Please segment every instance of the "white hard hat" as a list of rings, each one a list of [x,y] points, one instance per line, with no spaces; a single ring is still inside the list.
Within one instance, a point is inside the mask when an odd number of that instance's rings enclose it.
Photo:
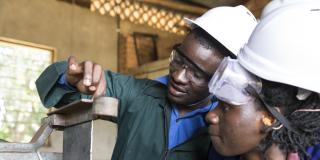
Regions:
[[[261,14],[260,18],[262,18],[269,14],[270,13],[274,10],[280,7],[282,7],[288,5],[297,5],[299,3],[305,3],[309,1],[320,1],[318,0],[273,0],[269,2],[264,8],[261,13]]]
[[[287,84],[308,90],[320,93],[320,62],[319,64],[320,56],[320,1],[314,1],[309,3],[293,5],[288,5],[277,9],[271,12],[261,20],[252,34],[248,42],[241,51],[238,56],[240,64],[249,71],[258,76],[264,79],[271,81]]]
[[[237,55],[242,47],[248,40],[252,32],[257,24],[257,20],[247,8],[241,5],[234,7],[224,6],[211,9],[201,16],[194,20],[192,20],[185,18],[186,21],[192,28],[199,27],[203,29],[230,51],[235,55]]]

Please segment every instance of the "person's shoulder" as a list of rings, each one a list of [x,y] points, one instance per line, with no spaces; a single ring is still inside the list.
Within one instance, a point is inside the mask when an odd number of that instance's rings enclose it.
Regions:
[[[135,78],[135,77],[131,75],[127,75],[110,71],[106,71],[107,80],[109,80],[112,84],[117,83],[122,85],[120,86],[128,87],[127,89],[132,88],[130,89],[135,88],[135,90],[139,91],[151,96],[158,97],[162,97],[166,96],[167,88],[166,84],[163,83],[156,80],[144,78]]]
[[[160,82],[156,80],[152,80],[148,79],[148,84],[144,89],[144,94],[158,98],[165,98],[167,95],[167,86],[161,82]]]

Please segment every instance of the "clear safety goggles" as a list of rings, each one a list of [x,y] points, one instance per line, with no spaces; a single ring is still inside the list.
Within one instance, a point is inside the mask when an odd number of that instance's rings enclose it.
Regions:
[[[239,64],[238,60],[227,57],[222,61],[209,83],[209,92],[216,96],[220,100],[233,105],[239,106],[244,105],[251,101],[255,99],[259,99],[269,112],[282,124],[288,129],[300,135],[300,130],[294,126],[280,113],[276,109],[265,102],[262,93],[261,95],[262,86],[262,82],[260,78],[254,75],[248,71]]]
[[[216,96],[217,98],[230,104],[237,105],[242,105],[247,103],[257,97],[255,95],[261,93],[262,84],[260,78],[257,77],[249,72],[245,69],[239,64],[238,60],[227,57],[222,61],[209,83],[209,92]],[[251,92],[256,92],[254,93]]]

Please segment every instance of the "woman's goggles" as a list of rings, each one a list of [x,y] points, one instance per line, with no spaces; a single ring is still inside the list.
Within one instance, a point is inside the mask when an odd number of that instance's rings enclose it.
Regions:
[[[258,98],[270,113],[282,124],[288,129],[298,134],[301,133],[299,129],[292,125],[290,121],[289,121],[280,113],[272,106],[266,103],[261,93],[262,87],[262,83],[260,78],[254,75],[249,72],[239,64],[238,60],[232,59],[226,57],[221,63],[209,83],[209,92],[218,98],[218,99],[230,104],[237,105],[244,105],[253,100]]]
[[[237,105],[241,105],[245,104],[254,99],[256,94],[252,93],[254,92],[259,94],[261,92],[262,84],[260,79],[243,68],[238,62],[238,60],[227,57],[222,61],[209,83],[209,89],[210,93],[214,94],[217,98],[230,104]]]

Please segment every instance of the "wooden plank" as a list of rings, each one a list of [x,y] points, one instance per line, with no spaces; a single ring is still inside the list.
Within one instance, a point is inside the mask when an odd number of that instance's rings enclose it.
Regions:
[[[136,1],[148,4],[155,5],[161,8],[168,8],[174,10],[191,14],[200,15],[201,15],[207,11],[209,9],[202,7],[194,6],[179,2],[170,0],[138,0]]]

